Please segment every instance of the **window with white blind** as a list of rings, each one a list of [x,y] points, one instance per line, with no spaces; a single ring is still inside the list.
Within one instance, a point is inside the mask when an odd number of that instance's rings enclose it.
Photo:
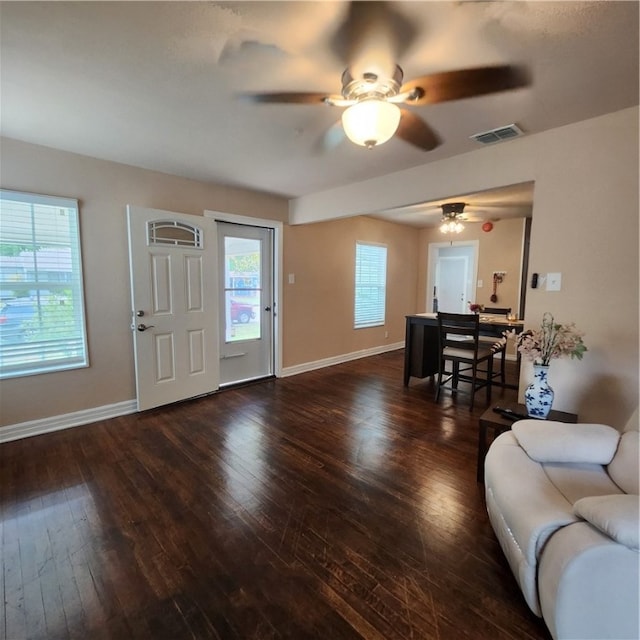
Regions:
[[[77,200],[0,190],[0,377],[6,378],[81,367],[88,365],[84,311],[79,232],[78,207]]]
[[[354,328],[363,328],[384,325],[385,319],[387,246],[356,242],[355,276],[355,315]]]

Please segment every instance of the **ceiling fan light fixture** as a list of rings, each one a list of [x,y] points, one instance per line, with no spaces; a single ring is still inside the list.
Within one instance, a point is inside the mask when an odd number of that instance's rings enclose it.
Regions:
[[[464,229],[464,225],[458,221],[452,220],[448,220],[450,221],[443,222],[439,229],[443,233],[460,233]]]
[[[400,108],[395,104],[375,98],[366,98],[347,108],[342,115],[342,122],[345,133],[350,140],[358,145],[372,148],[388,141],[395,133],[399,125],[401,116]]]

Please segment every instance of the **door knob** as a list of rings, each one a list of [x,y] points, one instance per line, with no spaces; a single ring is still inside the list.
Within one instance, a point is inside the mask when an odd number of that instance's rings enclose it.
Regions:
[[[146,330],[154,327],[154,325],[150,325],[148,326],[142,323],[141,323],[136,326],[138,331],[142,332],[146,331]]]
[[[136,316],[139,317],[143,317],[145,314],[144,310],[139,310],[136,312]]]

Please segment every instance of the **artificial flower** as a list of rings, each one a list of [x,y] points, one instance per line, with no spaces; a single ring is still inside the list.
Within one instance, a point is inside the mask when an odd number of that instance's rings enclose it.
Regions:
[[[552,313],[546,312],[543,316],[542,324],[539,330],[528,330],[516,335],[513,330],[505,333],[506,338],[517,338],[517,350],[526,358],[535,364],[548,365],[552,359],[568,356],[581,360],[587,349],[583,341],[584,333],[578,330],[574,323],[564,324],[555,323]]]

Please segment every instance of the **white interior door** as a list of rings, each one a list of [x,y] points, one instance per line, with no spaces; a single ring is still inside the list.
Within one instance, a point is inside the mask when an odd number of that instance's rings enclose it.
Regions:
[[[274,372],[274,325],[275,303],[273,293],[273,232],[268,228],[239,224],[217,222],[219,272],[220,322],[220,383],[226,385],[272,376]]]
[[[129,243],[134,345],[138,410],[143,410],[211,392],[219,387],[217,268],[216,228],[212,220],[202,217],[128,206]]]
[[[438,302],[437,306],[439,311],[454,313],[469,313],[467,302],[475,302],[475,283],[477,275],[477,265],[478,245],[477,241],[463,242],[433,243],[429,245],[429,258],[427,304],[429,310],[433,309],[434,291]]]
[[[436,268],[436,289],[439,293],[438,300],[438,310],[451,313],[464,313],[466,308],[465,299],[466,284],[468,269],[468,258],[465,256],[440,256]]]

